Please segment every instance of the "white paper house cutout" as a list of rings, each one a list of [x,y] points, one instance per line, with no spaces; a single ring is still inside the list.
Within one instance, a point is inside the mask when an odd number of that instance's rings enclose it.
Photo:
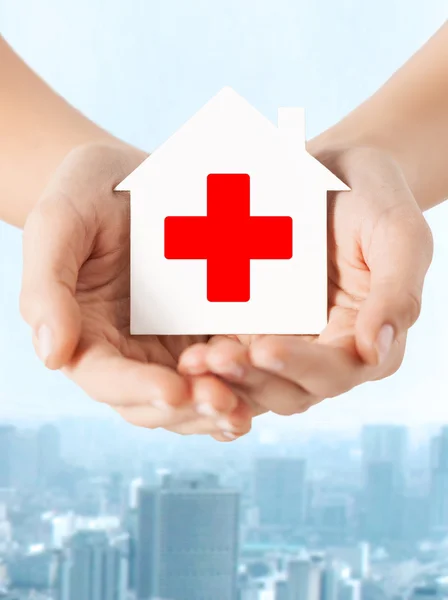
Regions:
[[[277,128],[231,88],[225,87],[122,182],[117,186],[116,191],[131,191],[131,334],[317,334],[326,326],[327,318],[327,191],[350,189],[305,150],[304,111],[299,108],[279,108]],[[250,183],[250,217],[290,217],[292,221],[292,256],[288,258],[263,258],[253,258],[245,272],[240,259],[242,247],[247,259],[247,243],[253,238],[243,236],[248,221],[238,217],[223,220],[223,227],[209,229],[201,226],[186,238],[188,250],[198,256],[214,254],[214,262],[201,258],[171,258],[165,256],[165,217],[207,217],[207,192],[208,175],[247,175],[238,181]],[[218,286],[233,288],[246,271],[250,274],[250,299],[245,301],[221,301],[207,298],[207,274]],[[271,237],[267,226],[266,234],[253,240],[258,245],[266,242],[268,248],[288,235],[287,229],[279,229]],[[238,276],[233,282],[227,259],[233,260]],[[178,237],[170,235],[170,241],[181,247]],[[212,231],[211,235],[193,235],[197,231]],[[226,215],[223,199],[218,209]]]

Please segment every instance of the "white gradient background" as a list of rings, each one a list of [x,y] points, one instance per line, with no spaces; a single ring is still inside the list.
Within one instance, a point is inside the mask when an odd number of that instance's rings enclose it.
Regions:
[[[62,2],[58,0],[0,0],[0,31],[15,48],[56,90],[91,118],[118,135],[149,150],[159,144],[224,85],[231,85],[275,123],[277,106],[305,106],[307,110],[307,137],[313,136],[347,113],[385,81],[448,17],[447,0],[378,0],[372,3],[359,0],[212,0],[82,0]],[[448,206],[443,206],[427,214],[435,235],[436,255],[427,283],[422,317],[410,334],[407,356],[401,371],[390,380],[362,387],[341,398],[328,401],[302,416],[287,420],[274,418],[279,428],[300,422],[300,426],[351,427],[367,421],[400,421],[411,424],[448,421],[447,341],[448,335]],[[0,224],[0,417],[108,414],[107,409],[89,400],[60,374],[47,372],[34,357],[29,329],[19,320],[18,303],[21,269],[21,235],[17,230]],[[274,417],[263,417],[273,423]]]

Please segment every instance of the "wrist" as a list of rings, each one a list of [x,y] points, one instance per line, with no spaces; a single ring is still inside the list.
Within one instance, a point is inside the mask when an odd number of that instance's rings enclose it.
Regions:
[[[90,166],[86,173],[97,171],[103,185],[110,185],[111,188],[128,174],[125,170],[127,159],[131,163],[130,171],[147,157],[146,153],[104,132],[103,136],[100,131],[99,135],[93,135],[89,138],[85,137],[77,143],[54,148],[52,154],[45,156],[43,161],[36,166],[37,177],[32,180],[28,188],[22,187],[21,192],[23,201],[17,204],[11,217],[3,219],[16,226],[23,227],[28,216],[38,202],[46,193],[51,186],[54,180],[59,178],[61,173],[67,169],[68,165],[81,163]]]
[[[308,152],[330,169],[335,156],[349,152],[365,149],[380,153],[399,168],[420,209],[424,211],[443,201],[446,196],[433,190],[426,180],[424,169],[420,166],[419,155],[413,146],[404,147],[402,140],[403,136],[391,127],[387,132],[382,128],[368,129],[363,121],[356,119],[353,123],[347,118],[314,138],[307,143]]]
[[[420,208],[423,211],[431,207],[434,203],[428,203],[428,198],[419,179],[418,171],[409,164],[408,155],[400,150],[397,144],[392,143],[394,139],[399,139],[391,132],[387,135],[380,132],[369,131],[360,127],[347,127],[343,121],[335,126],[325,131],[308,142],[307,147],[308,152],[330,169],[334,170],[335,174],[344,180],[344,173],[340,171],[344,156],[356,154],[363,154],[363,159],[360,163],[360,169],[368,169],[368,163],[365,159],[367,153],[371,152],[374,156],[380,154],[386,162],[400,170],[406,183]],[[349,187],[351,182],[345,181]]]

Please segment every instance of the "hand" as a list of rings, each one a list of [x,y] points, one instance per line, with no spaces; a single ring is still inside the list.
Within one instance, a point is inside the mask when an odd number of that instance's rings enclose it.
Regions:
[[[71,152],[54,175],[44,194],[28,217],[23,236],[24,264],[21,303],[22,314],[33,330],[36,350],[47,366],[53,369],[64,367],[64,372],[92,397],[111,406],[130,423],[151,428],[162,427],[181,433],[212,433],[218,440],[229,441],[249,431],[251,424],[250,408],[215,376],[183,377],[176,370],[179,355],[188,345],[208,337],[178,336],[129,336],[129,195],[113,192],[114,187],[146,157],[144,153],[123,144],[112,145],[93,145],[81,147]]]
[[[281,414],[302,412],[323,399],[339,395],[364,382],[385,377],[395,372],[402,362],[408,329],[419,316],[423,282],[432,257],[432,235],[398,165],[386,154],[373,148],[353,148],[324,151],[311,144],[308,150],[351,187],[351,191],[332,194],[329,198],[328,240],[329,244],[329,322],[320,336],[238,336],[216,339],[212,345],[200,343],[186,349],[180,359],[180,370],[187,374],[215,373],[232,384],[239,395],[255,406]]]

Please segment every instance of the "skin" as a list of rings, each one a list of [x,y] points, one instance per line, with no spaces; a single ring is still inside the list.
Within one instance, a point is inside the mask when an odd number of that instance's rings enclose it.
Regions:
[[[129,295],[127,271],[129,200],[111,192],[113,187],[147,157],[146,153],[119,140],[87,119],[53,91],[20,59],[0,35],[0,76],[9,83],[0,92],[0,219],[18,227],[24,227],[24,263],[21,312],[31,327],[37,353],[49,368],[61,369],[93,397],[109,404],[129,421],[142,426],[180,428],[182,423],[193,423],[197,433],[210,432],[223,441],[228,441],[250,430],[250,410],[218,378],[213,376],[189,378],[178,375],[175,370],[177,356],[193,339],[150,339],[134,341],[126,331],[126,299]],[[170,403],[177,406],[189,403],[189,410],[169,409]]]
[[[6,91],[6,117],[0,109],[0,139],[14,138],[15,152],[0,154],[0,163],[6,165],[0,204],[2,218],[21,227],[26,218],[24,233],[24,275],[21,302],[22,314],[32,328],[37,351],[49,368],[60,368],[93,397],[114,407],[128,422],[147,427],[164,427],[180,433],[208,433],[225,442],[249,431],[252,416],[268,410],[282,414],[302,412],[320,400],[337,395],[365,381],[384,377],[396,371],[403,357],[407,330],[418,317],[424,278],[432,256],[432,238],[420,209],[439,202],[448,190],[442,160],[432,162],[430,175],[418,166],[432,138],[442,156],[446,156],[448,136],[439,136],[437,127],[447,127],[446,80],[433,76],[438,64],[441,76],[446,70],[447,26],[372,98],[333,128],[308,144],[308,150],[350,186],[352,191],[329,196],[329,325],[318,338],[290,336],[132,337],[128,333],[129,313],[129,198],[111,190],[147,156],[102,131],[67,105],[30,72],[3,42],[0,48],[0,71],[6,63],[15,77],[14,92]],[[433,90],[408,111],[400,110],[404,93],[411,99],[416,79]],[[39,119],[29,104],[30,91],[38,97]],[[396,118],[408,113],[409,123]],[[26,129],[19,125],[26,117],[29,121]],[[24,178],[17,175],[24,170],[31,175]]]
[[[220,372],[221,366],[232,361],[236,373],[243,366],[247,394],[272,411],[265,373],[279,375],[303,388],[302,410],[324,398],[334,396],[363,382],[387,376],[397,369],[403,357],[407,330],[419,316],[424,277],[431,261],[433,245],[430,232],[418,211],[433,207],[448,197],[448,171],[445,166],[448,148],[448,22],[396,73],[371,97],[333,127],[308,143],[307,150],[332,170],[351,187],[352,191],[329,198],[329,325],[316,339],[280,336],[240,339],[247,347],[244,351],[224,340],[219,347],[207,348],[201,345],[187,349],[180,359],[181,371],[187,373]],[[283,398],[281,402],[285,414],[295,411],[292,403]]]
[[[214,375],[184,377],[176,371],[178,357],[190,344],[207,338],[183,336],[130,336],[129,331],[129,194],[113,193],[114,186],[142,161],[144,154],[119,146],[94,144],[74,149],[64,160],[27,219],[23,237],[24,265],[21,304],[22,315],[32,325],[36,350],[49,368],[63,368],[64,373],[95,399],[108,404],[129,422],[144,427],[162,427],[182,433],[186,424],[197,433],[210,433],[226,442],[249,431],[251,423],[251,409]]]
[[[212,345],[197,344],[185,350],[180,360],[180,372],[192,374],[216,373],[240,386],[243,397],[249,397],[264,409],[287,415],[303,411],[326,398],[337,396],[364,382],[383,378],[395,372],[403,359],[407,330],[419,316],[423,283],[432,255],[431,234],[401,170],[393,160],[377,149],[363,148],[330,153],[319,158],[348,183],[353,191],[336,193],[329,198],[329,323],[320,336],[237,336],[232,340],[223,338]],[[227,372],[232,365],[233,375]]]

